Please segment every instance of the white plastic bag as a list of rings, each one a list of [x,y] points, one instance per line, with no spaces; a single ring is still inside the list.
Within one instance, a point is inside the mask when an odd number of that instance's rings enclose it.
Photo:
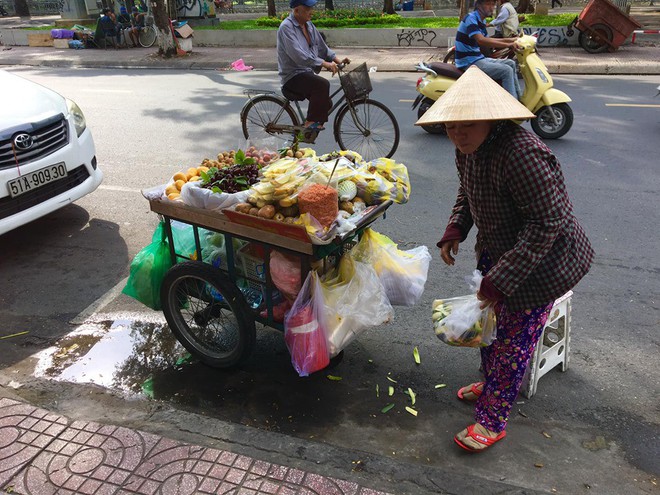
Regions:
[[[427,278],[431,256],[426,246],[420,246],[407,251],[399,250],[396,244],[386,236],[371,229],[366,229],[357,245],[351,251],[351,255],[357,260],[371,265],[375,270],[392,305],[407,306],[412,306],[418,302],[422,295]]]
[[[340,261],[338,267],[324,275],[321,280],[324,296],[326,333],[328,341],[328,350],[331,356],[335,356],[367,328],[385,323],[392,319],[394,312],[381,283],[372,267],[364,263],[357,262],[349,256],[343,256]]]
[[[480,310],[480,302],[477,298],[476,294],[479,289],[483,277],[479,271],[475,269],[471,278],[467,279],[473,294],[469,295],[445,299],[438,299],[433,302],[433,320],[435,332],[439,339],[450,345],[468,347],[484,347],[489,345],[496,339],[496,321],[494,309],[490,306]]]
[[[189,206],[211,210],[221,210],[233,206],[234,204],[246,202],[249,194],[248,190],[235,193],[217,193],[202,187],[199,181],[185,183],[181,190],[180,198],[184,204]]]

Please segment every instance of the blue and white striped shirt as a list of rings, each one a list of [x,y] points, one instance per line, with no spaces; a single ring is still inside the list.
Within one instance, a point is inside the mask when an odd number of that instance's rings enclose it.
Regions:
[[[455,63],[457,68],[465,69],[477,61],[485,57],[481,52],[478,44],[474,37],[477,33],[487,37],[486,27],[478,11],[475,10],[467,15],[459,25],[455,42]]]

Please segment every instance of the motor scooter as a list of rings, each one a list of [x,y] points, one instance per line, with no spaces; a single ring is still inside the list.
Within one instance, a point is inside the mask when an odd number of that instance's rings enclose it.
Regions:
[[[524,93],[519,101],[538,117],[531,120],[531,125],[534,132],[544,139],[556,139],[566,134],[572,126],[573,120],[573,112],[567,102],[573,101],[567,94],[553,87],[553,81],[546,68],[536,51],[537,37],[523,34],[518,41],[519,48],[516,52],[516,57],[524,82]],[[439,97],[464,73],[452,64],[440,63],[425,63],[421,62],[416,66],[416,70],[425,72],[424,76],[418,79],[416,87],[419,94],[412,106],[413,110],[418,107],[418,119],[422,116]],[[445,134],[445,129],[443,123],[421,126],[426,131],[433,134]]]

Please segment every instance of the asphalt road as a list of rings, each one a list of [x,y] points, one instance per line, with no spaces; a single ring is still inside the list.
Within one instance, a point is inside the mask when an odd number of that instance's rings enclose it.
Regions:
[[[660,216],[657,146],[660,112],[653,97],[660,81],[657,77],[557,76],[554,83],[573,98],[574,127],[563,139],[548,143],[562,163],[575,211],[598,253],[592,272],[574,289],[571,368],[566,374],[554,371],[543,377],[533,400],[520,399],[512,416],[507,442],[497,446],[500,456],[480,457],[481,477],[516,487],[565,493],[623,493],[648,493],[655,488],[649,481],[660,473],[658,391],[659,258],[658,251]],[[338,383],[319,376],[299,380],[290,367],[282,337],[274,331],[260,331],[254,357],[239,371],[217,371],[195,364],[152,372],[154,395],[161,407],[208,416],[257,431],[282,433],[289,442],[312,440],[333,449],[358,449],[363,456],[408,466],[396,493],[437,493],[441,490],[431,471],[436,467],[467,478],[473,466],[451,443],[452,435],[471,422],[470,408],[454,400],[455,388],[478,378],[478,359],[475,350],[451,348],[436,340],[431,329],[429,306],[433,299],[466,293],[464,277],[474,269],[470,236],[453,268],[444,267],[434,246],[442,232],[456,193],[457,181],[450,142],[413,126],[416,116],[410,109],[416,74],[376,73],[372,97],[386,103],[396,115],[403,135],[395,158],[408,166],[413,193],[409,204],[393,206],[375,227],[406,248],[427,244],[434,257],[424,297],[416,308],[397,308],[393,323],[369,330],[347,349],[345,359],[331,374],[343,377]],[[2,236],[0,315],[2,335],[28,330],[29,335],[4,341],[0,358],[2,385],[12,379],[27,383],[17,394],[70,413],[121,421],[101,392],[93,388],[95,402],[85,401],[86,388],[44,384],[26,377],[35,361],[24,359],[75,329],[68,323],[105,295],[103,307],[94,306],[86,312],[107,328],[118,315],[142,328],[156,316],[124,295],[109,294],[127,276],[130,260],[149,241],[157,220],[138,191],[167,181],[172,174],[218,152],[245,146],[237,117],[246,87],[276,89],[274,72],[251,73],[12,68],[16,72],[74,99],[82,108],[93,131],[105,181],[96,193],[39,221]],[[397,413],[381,414],[389,376],[397,380]],[[418,418],[403,411],[405,386],[417,391]],[[320,153],[334,149],[329,132],[314,147]],[[150,420],[132,418],[128,408],[122,411],[133,425],[148,430]],[[229,441],[269,450],[258,442],[237,435]],[[416,366],[411,352],[417,345],[423,364]],[[203,435],[195,426],[177,427]]]

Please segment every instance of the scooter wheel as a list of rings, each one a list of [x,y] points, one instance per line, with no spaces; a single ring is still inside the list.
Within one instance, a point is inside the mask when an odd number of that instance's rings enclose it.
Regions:
[[[559,104],[543,107],[536,113],[537,118],[531,120],[531,126],[535,133],[544,139],[558,139],[567,133],[571,128],[573,121],[573,112],[569,105],[565,103],[559,103]]]
[[[429,125],[421,125],[422,129],[431,134],[446,134],[446,129],[444,124],[431,124]],[[421,118],[424,113],[436,102],[429,98],[425,98],[419,105],[417,118]]]

